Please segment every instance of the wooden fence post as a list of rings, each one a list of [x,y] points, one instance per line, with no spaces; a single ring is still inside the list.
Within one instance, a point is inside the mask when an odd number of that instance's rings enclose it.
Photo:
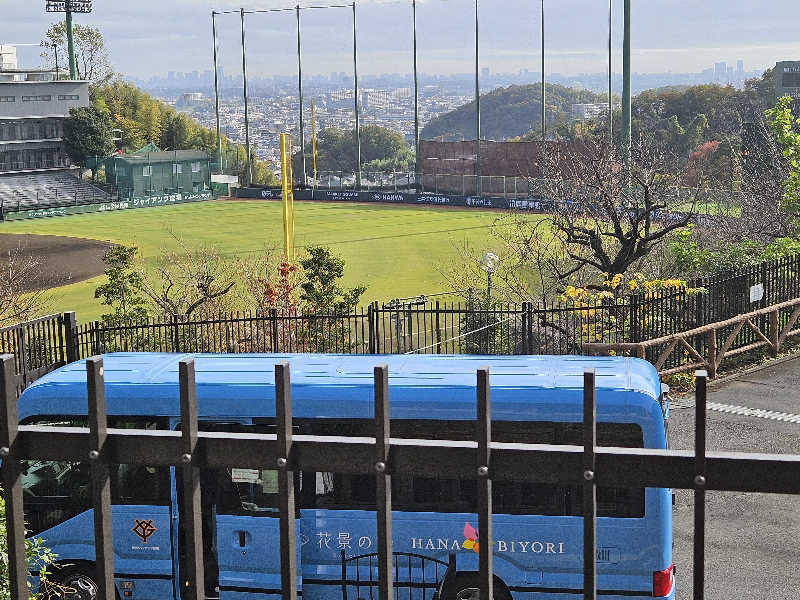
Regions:
[[[778,308],[769,313],[769,336],[771,345],[770,354],[773,358],[777,357],[780,349],[779,329],[778,320]]]
[[[707,369],[709,378],[715,378],[717,374],[717,347],[716,330],[712,329],[707,334]]]

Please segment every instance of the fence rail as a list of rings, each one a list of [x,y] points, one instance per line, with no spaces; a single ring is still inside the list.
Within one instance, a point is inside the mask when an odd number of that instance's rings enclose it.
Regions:
[[[390,431],[388,369],[381,365],[374,367],[375,438],[293,435],[289,363],[275,365],[276,434],[249,434],[229,438],[198,432],[193,359],[179,362],[182,431],[108,430],[101,357],[86,360],[89,429],[18,425],[14,357],[4,354],[0,371],[0,453],[6,502],[11,597],[21,600],[28,598],[22,482],[24,460],[85,460],[88,451],[91,466],[98,600],[114,600],[114,558],[111,549],[111,503],[109,489],[109,465],[121,463],[172,466],[182,469],[185,489],[180,508],[188,549],[183,597],[194,600],[204,596],[200,510],[200,468],[223,468],[233,464],[251,468],[278,468],[282,599],[297,600],[294,472],[306,470],[372,475],[376,477],[377,554],[379,599],[391,600],[394,591],[391,523],[391,474],[477,479],[479,492],[477,507],[480,535],[492,539],[492,481],[525,481],[583,485],[583,589],[579,591],[585,599],[596,599],[596,486],[681,488],[695,491],[694,564],[694,598],[704,599],[705,490],[800,494],[800,455],[778,455],[706,452],[706,373],[697,373],[695,410],[696,440],[694,452],[663,450],[595,447],[596,409],[594,371],[584,372],[583,446],[565,446],[493,443],[492,439],[489,370],[483,367],[476,372],[476,441],[392,440]],[[480,598],[491,598],[493,582],[492,552],[481,552],[479,562]],[[349,583],[344,574],[342,584],[345,592]]]

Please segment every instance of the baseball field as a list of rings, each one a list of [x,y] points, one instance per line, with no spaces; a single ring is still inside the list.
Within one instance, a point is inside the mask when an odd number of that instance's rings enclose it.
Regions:
[[[0,227],[1,234],[27,234],[23,237],[0,235],[2,248],[21,245],[43,261],[43,280],[52,283],[48,307],[53,313],[74,309],[80,322],[96,319],[105,310],[93,296],[95,288],[102,279],[102,255],[109,242],[137,246],[145,263],[152,264],[163,248],[178,249],[177,237],[190,247],[213,247],[228,259],[261,253],[270,248],[277,258],[282,250],[281,206],[279,202],[223,200],[161,207],[3,223]],[[467,241],[477,250],[500,250],[490,231],[492,223],[502,215],[498,212],[433,206],[406,206],[340,203],[296,202],[295,207],[297,257],[302,257],[304,247],[312,245],[327,246],[346,260],[344,285],[366,285],[364,302],[440,292],[449,289],[441,270],[459,259],[458,246]]]

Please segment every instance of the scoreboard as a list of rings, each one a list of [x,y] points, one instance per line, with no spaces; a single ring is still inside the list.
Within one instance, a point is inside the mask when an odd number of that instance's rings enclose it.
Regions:
[[[783,61],[777,63],[775,71],[776,79],[776,91],[777,97],[788,95],[794,98],[800,98],[800,61]]]

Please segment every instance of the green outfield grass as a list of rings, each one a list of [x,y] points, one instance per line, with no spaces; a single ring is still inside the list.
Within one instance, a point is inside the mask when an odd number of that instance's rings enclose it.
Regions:
[[[447,286],[437,267],[457,259],[457,246],[466,240],[478,250],[498,245],[490,233],[490,226],[501,215],[497,212],[433,207],[297,202],[295,206],[296,242],[300,256],[305,245],[329,246],[346,260],[344,285],[366,284],[365,302],[443,291]],[[281,206],[279,202],[250,202],[216,201],[162,207],[4,223],[0,227],[0,232],[44,234],[90,238],[138,246],[145,261],[153,262],[162,248],[178,249],[173,234],[191,246],[212,246],[231,259],[273,248],[277,257],[282,250]],[[95,320],[104,309],[92,296],[100,277],[51,290],[50,308],[55,312],[76,310],[79,321]]]

